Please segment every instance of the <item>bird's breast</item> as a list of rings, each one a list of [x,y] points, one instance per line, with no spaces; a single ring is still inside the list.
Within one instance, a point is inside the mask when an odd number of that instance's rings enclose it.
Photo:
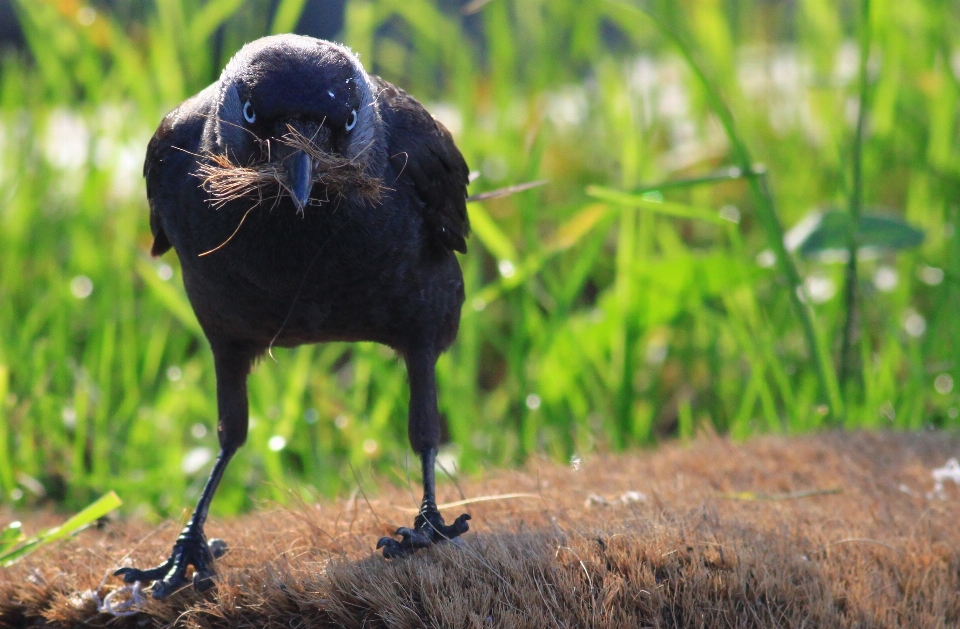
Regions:
[[[376,205],[355,203],[342,199],[308,207],[301,214],[288,203],[248,208],[236,204],[210,211],[194,232],[198,236],[188,256],[181,255],[187,289],[195,309],[205,328],[213,328],[260,343],[291,345],[328,340],[373,340],[397,347],[398,339],[431,311],[448,320],[462,303],[462,278],[453,254],[440,258],[425,252],[422,220],[389,202]]]

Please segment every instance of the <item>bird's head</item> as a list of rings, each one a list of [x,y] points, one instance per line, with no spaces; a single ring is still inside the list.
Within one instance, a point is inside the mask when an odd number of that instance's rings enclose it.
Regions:
[[[243,47],[226,66],[215,88],[215,110],[206,123],[203,146],[211,159],[202,174],[215,200],[226,200],[255,193],[265,196],[263,188],[271,185],[288,194],[300,212],[311,198],[327,198],[330,192],[345,194],[356,192],[370,196],[378,195],[383,133],[373,85],[355,55],[343,46],[317,39],[294,35],[265,37]],[[315,185],[323,188],[312,194]]]

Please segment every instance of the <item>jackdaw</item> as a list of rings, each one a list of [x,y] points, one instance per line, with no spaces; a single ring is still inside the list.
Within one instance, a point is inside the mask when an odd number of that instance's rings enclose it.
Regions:
[[[450,346],[458,329],[465,288],[455,251],[466,252],[468,167],[447,129],[402,89],[366,72],[349,48],[300,35],[264,37],[243,47],[227,65],[217,81],[166,115],[148,146],[144,168],[153,238],[152,253],[156,257],[174,247],[181,262],[185,289],[213,353],[217,386],[219,454],[192,516],[163,565],[144,570],[128,567],[115,571],[127,582],[153,582],[152,595],[161,599],[187,584],[187,566],[194,566],[193,584],[199,591],[212,586],[213,559],[223,545],[207,541],[203,529],[212,497],[229,461],[246,439],[248,424],[247,378],[252,362],[274,345],[289,347],[326,341],[373,341],[392,347],[406,362],[410,389],[408,437],[422,464],[423,499],[413,527],[397,529],[398,540],[384,536],[376,545],[391,559],[467,532],[467,513],[446,526],[436,506],[434,469],[440,433],[435,374],[436,357]]]

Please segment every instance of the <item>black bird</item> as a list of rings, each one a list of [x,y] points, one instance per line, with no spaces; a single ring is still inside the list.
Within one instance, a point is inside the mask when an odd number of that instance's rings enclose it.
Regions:
[[[202,590],[212,585],[214,555],[221,545],[208,543],[203,528],[211,501],[229,460],[246,439],[248,422],[247,378],[252,362],[273,345],[290,346],[327,341],[374,341],[392,347],[406,362],[410,388],[408,436],[423,465],[423,500],[413,528],[398,528],[399,541],[385,536],[377,544],[386,558],[395,558],[468,531],[467,513],[446,526],[436,506],[434,468],[440,432],[435,375],[435,360],[456,338],[464,295],[463,278],[454,251],[465,252],[469,228],[466,210],[467,165],[447,129],[404,91],[364,71],[356,56],[341,45],[308,37],[283,35],[263,38],[245,46],[228,63],[219,80],[166,115],[149,144],[144,166],[155,257],[174,247],[181,262],[185,289],[214,354],[217,387],[219,454],[192,517],[176,541],[169,559],[153,569],[121,568],[115,572],[127,582],[153,582],[153,596],[161,599],[188,583],[186,570],[194,566],[193,585]]]

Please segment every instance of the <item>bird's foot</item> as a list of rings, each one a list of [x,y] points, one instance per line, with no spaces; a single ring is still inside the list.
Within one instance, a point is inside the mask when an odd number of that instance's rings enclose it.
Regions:
[[[377,544],[377,549],[383,548],[383,554],[385,558],[392,559],[411,554],[417,550],[441,541],[452,540],[467,532],[469,528],[467,521],[471,519],[469,514],[462,514],[450,525],[446,525],[439,512],[435,509],[428,508],[421,511],[415,520],[413,529],[405,527],[398,528],[395,534],[401,536],[402,540],[398,541],[390,537],[382,537]]]
[[[201,531],[192,531],[187,528],[177,540],[170,557],[162,564],[153,568],[144,570],[131,567],[124,567],[115,571],[114,575],[123,577],[124,582],[131,583],[139,581],[145,583],[154,582],[151,591],[154,599],[162,599],[188,585],[190,581],[186,577],[187,568],[192,565],[194,569],[192,580],[195,589],[201,592],[213,587],[213,560],[226,554],[227,546],[223,540],[213,539],[208,543]]]

